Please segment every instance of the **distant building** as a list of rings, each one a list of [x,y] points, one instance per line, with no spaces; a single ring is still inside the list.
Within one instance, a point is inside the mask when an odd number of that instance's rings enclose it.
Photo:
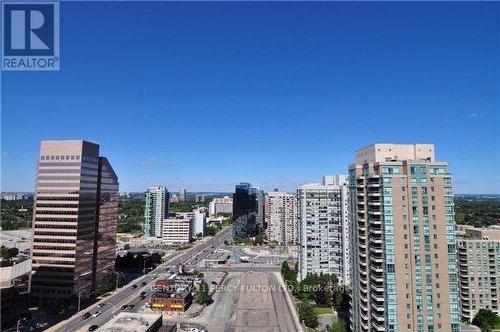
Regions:
[[[32,297],[39,299],[41,303],[69,297],[80,294],[84,297],[92,296],[99,282],[106,278],[113,277],[116,246],[116,230],[118,215],[118,179],[107,159],[99,156],[99,145],[81,140],[68,141],[41,141],[35,195],[32,258],[32,267],[33,273],[31,287]]]
[[[163,221],[168,214],[169,200],[169,194],[165,187],[161,186],[152,186],[147,189],[145,196],[144,225],[144,235],[149,238],[161,238],[163,234]]]
[[[218,197],[213,199],[209,204],[209,214],[212,218],[212,216],[216,216],[220,213],[224,213],[231,214],[233,213],[233,200],[232,198],[228,196],[223,196],[225,197]]]
[[[187,192],[186,188],[181,188],[179,192],[179,201],[186,201],[187,199]]]
[[[19,200],[23,199],[23,195],[19,193],[2,193],[1,196],[2,199],[8,201],[12,201]]]
[[[298,243],[298,231],[297,200],[296,195],[283,192],[274,191],[269,193],[265,198],[265,221],[267,225],[266,233],[269,241],[274,241],[281,245],[293,245]]]
[[[493,311],[500,315],[499,301],[500,287],[500,227],[483,229],[473,228],[467,228],[463,237],[457,238],[459,288],[461,317],[470,323],[480,309],[488,309]]]
[[[251,183],[241,183],[235,186],[235,192],[233,196],[233,204],[234,234],[237,236],[241,236],[245,237],[249,236],[253,236],[259,233],[264,227],[264,198],[263,191],[256,187],[252,187]]]
[[[193,237],[194,227],[194,218],[176,217],[164,219],[163,228],[163,242],[167,245],[180,245],[185,244],[190,242]]]
[[[160,314],[130,313],[132,312],[123,313],[125,312],[120,312],[110,320],[101,327],[99,329],[100,332],[123,332],[127,331],[134,332],[156,332],[160,330],[162,326],[162,315]]]
[[[195,196],[195,201],[198,202],[205,202],[206,198],[206,196],[202,194],[199,194]]]
[[[207,219],[206,213],[206,209],[198,208],[197,208],[193,211],[194,213],[194,221],[193,219],[194,225],[194,235],[196,235],[200,234],[204,237],[206,230],[206,217]]]
[[[178,196],[176,194],[172,194],[170,197],[169,202],[172,203],[179,203],[179,201],[180,201]]]
[[[435,331],[458,332],[460,328],[453,193],[452,182],[447,163],[435,161],[434,144],[374,144],[356,151],[355,162],[349,166],[352,226],[352,262],[351,331]]]
[[[348,215],[348,193],[347,178],[344,174],[333,177],[324,177],[322,183],[312,183],[300,185],[297,190],[300,242],[299,269],[299,279],[303,280],[309,273],[324,274],[335,274],[341,283],[346,285],[350,284],[349,256]]]

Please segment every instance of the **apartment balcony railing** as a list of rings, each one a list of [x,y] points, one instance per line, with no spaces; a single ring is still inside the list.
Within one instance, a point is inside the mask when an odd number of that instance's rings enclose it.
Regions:
[[[380,325],[377,321],[373,320],[371,322],[372,327],[372,331],[374,330],[378,332],[380,331],[381,332],[385,331],[385,327],[384,324],[382,324]]]
[[[381,246],[375,246],[371,245],[370,247],[370,251],[377,254],[378,252],[378,254],[382,254],[383,252],[383,250]]]
[[[384,278],[372,274],[371,273],[370,278],[372,281],[372,283],[370,285],[372,288],[379,292],[383,292],[384,290]]]

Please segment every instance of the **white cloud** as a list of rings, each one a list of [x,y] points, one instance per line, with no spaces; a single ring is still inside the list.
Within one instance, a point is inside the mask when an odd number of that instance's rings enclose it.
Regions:
[[[152,157],[145,159],[140,162],[142,163],[140,163],[143,168],[148,168],[154,164],[156,160],[156,158]]]

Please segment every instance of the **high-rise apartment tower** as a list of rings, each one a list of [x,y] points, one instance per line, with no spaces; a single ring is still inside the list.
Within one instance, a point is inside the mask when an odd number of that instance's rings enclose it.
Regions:
[[[163,238],[163,220],[167,217],[169,204],[169,194],[165,187],[161,186],[152,186],[147,189],[145,196],[144,225],[144,233],[146,237],[153,238]]]
[[[324,177],[323,183],[312,183],[301,185],[297,188],[300,245],[299,262],[299,279],[303,279],[310,273],[319,273],[335,274],[341,283],[346,285],[350,283],[349,257],[348,216],[348,193],[347,178],[344,174],[333,177]]]
[[[356,152],[355,162],[349,168],[351,201],[352,243],[352,269],[351,328],[352,332],[365,331],[433,331],[454,332],[459,331],[459,321],[454,211],[451,177],[446,162],[436,162],[434,146],[430,144],[401,145],[397,144],[374,144]]]

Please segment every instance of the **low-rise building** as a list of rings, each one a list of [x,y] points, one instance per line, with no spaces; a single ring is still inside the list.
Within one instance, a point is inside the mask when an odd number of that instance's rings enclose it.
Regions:
[[[171,311],[178,311],[183,312],[187,310],[192,303],[192,299],[191,288],[180,288],[173,290],[159,290],[154,293],[148,302],[152,310]]]
[[[212,217],[208,218],[206,222],[208,227],[214,227],[220,225],[222,225],[224,222],[225,218],[221,216],[222,217]]]
[[[206,268],[217,267],[217,266],[226,264],[231,256],[229,252],[225,251],[218,251],[211,254],[204,260],[205,266]]]
[[[121,312],[101,327],[98,331],[105,332],[155,332],[159,331],[162,326],[162,314],[126,313]]]
[[[31,259],[28,259],[15,264],[2,262],[2,267],[0,267],[0,282],[1,304],[1,329],[3,330],[10,326],[14,326],[19,318],[20,313],[27,311],[29,303],[29,285],[31,274]]]
[[[493,311],[500,315],[499,299],[500,289],[500,227],[493,227],[491,228],[465,228],[465,234],[457,239],[458,268],[459,284],[460,306],[461,315],[464,320],[471,321],[480,309],[488,309]]]
[[[171,218],[164,219],[163,232],[163,242],[167,245],[172,245],[174,246],[189,243],[193,236],[194,229],[193,224],[193,218],[175,217]]]

